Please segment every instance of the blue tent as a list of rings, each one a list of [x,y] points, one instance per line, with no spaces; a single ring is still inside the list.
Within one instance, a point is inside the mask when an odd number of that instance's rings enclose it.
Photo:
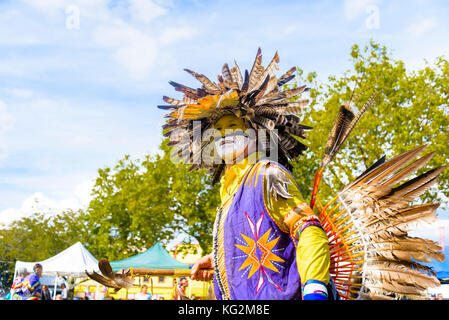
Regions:
[[[444,262],[432,261],[431,263],[427,263],[426,265],[433,268],[436,272],[437,274],[437,278],[441,280],[442,279],[449,279],[449,246],[445,246],[444,253],[446,257],[445,261]]]
[[[156,243],[153,247],[141,253],[122,260],[114,261],[110,262],[111,267],[115,272],[121,269],[132,268],[159,269],[188,269],[191,267],[189,265],[181,262],[172,257],[167,251],[160,243]]]

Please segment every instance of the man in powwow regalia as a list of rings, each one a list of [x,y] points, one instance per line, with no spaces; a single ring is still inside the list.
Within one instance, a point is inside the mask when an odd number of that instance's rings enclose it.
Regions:
[[[259,49],[253,69],[242,78],[237,65],[231,69],[225,64],[217,86],[202,75],[186,70],[203,83],[203,89],[198,96],[184,86],[172,82],[176,89],[185,93],[184,103],[192,102],[171,112],[167,127],[174,126],[170,133],[170,138],[177,148],[175,155],[191,157],[194,167],[206,166],[214,173],[214,182],[221,180],[221,204],[217,214],[213,234],[213,253],[199,260],[192,273],[192,279],[208,280],[211,275],[203,269],[214,268],[214,291],[216,299],[309,299],[324,300],[337,298],[336,291],[332,289],[329,272],[330,260],[328,240],[318,218],[304,200],[296,182],[287,168],[288,161],[301,154],[306,147],[291,135],[305,138],[305,132],[311,128],[299,124],[297,115],[306,104],[308,100],[288,101],[306,90],[305,86],[282,92],[281,87],[294,77],[294,67],[279,79],[273,75],[279,59],[277,53],[266,70],[261,65],[261,54]],[[193,126],[203,130],[214,129],[212,134],[202,134],[201,143],[195,146],[190,137],[191,130],[181,125],[191,122]],[[179,102],[164,96],[165,101],[173,105]],[[189,98],[198,99],[196,103],[188,100]]]
[[[438,203],[412,204],[415,199],[435,184],[443,166],[432,169],[400,185],[402,181],[426,165],[435,153],[430,153],[414,161],[425,146],[420,146],[387,160],[382,157],[323,206],[316,198],[322,172],[329,164],[362,115],[373,102],[376,94],[370,97],[356,115],[350,105],[356,103],[360,95],[341,107],[328,138],[320,168],[316,173],[311,202],[306,203],[289,169],[291,160],[299,156],[307,148],[301,141],[312,128],[301,124],[298,115],[303,112],[309,100],[301,100],[297,97],[307,90],[306,86],[283,90],[284,85],[295,77],[293,67],[279,78],[275,74],[279,60],[277,52],[266,68],[262,66],[262,56],[259,48],[251,72],[246,71],[243,76],[237,64],[231,68],[225,62],[217,84],[201,74],[184,69],[202,83],[202,88],[195,89],[173,82],[169,83],[185,96],[180,100],[163,96],[163,100],[169,104],[157,107],[170,111],[163,131],[174,149],[173,158],[191,164],[191,170],[206,168],[213,176],[213,184],[220,182],[221,203],[215,218],[212,253],[201,258],[192,268],[191,279],[209,281],[213,277],[213,293],[210,297],[216,299],[308,300],[425,298],[427,288],[440,286],[433,270],[417,262],[443,261],[442,248],[434,241],[409,236],[408,232],[420,221],[435,222]],[[127,269],[114,274],[106,258],[98,262],[102,274],[87,274],[93,279],[117,290],[131,285],[128,277],[134,273]]]
[[[244,121],[232,114],[221,116],[214,126],[219,134],[215,140],[215,149],[226,164],[221,179],[221,205],[216,218],[213,236],[213,253],[202,259],[201,268],[213,266],[215,270],[214,285],[215,296],[219,299],[300,299],[302,287],[304,299],[328,299],[330,278],[329,273],[330,258],[327,235],[321,227],[318,218],[304,201],[297,184],[287,169],[279,163],[266,157],[264,152],[257,153],[256,140],[248,137],[244,132],[248,129]],[[192,279],[203,279],[204,272],[194,269]]]

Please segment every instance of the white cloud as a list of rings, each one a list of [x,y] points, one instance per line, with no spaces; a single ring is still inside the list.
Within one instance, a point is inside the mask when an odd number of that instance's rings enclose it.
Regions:
[[[291,25],[289,25],[280,30],[281,33],[286,36],[294,35],[295,33],[299,33],[299,28],[297,26]]]
[[[446,216],[447,211],[441,210],[438,212],[439,217],[436,222],[429,224],[423,223],[417,226],[416,230],[409,233],[409,235],[415,237],[419,237],[436,241],[440,241],[440,238],[444,239],[445,245],[449,245],[449,219],[445,219],[441,217],[443,213]]]
[[[149,32],[144,32],[135,27],[131,24],[126,23],[119,19],[111,17],[111,22],[107,25],[101,25],[94,29],[92,33],[92,38],[97,45],[109,51],[109,55],[123,68],[130,77],[136,80],[142,79],[149,75],[150,71],[157,61],[159,50],[158,44],[154,35]]]
[[[54,16],[59,13],[59,11],[65,7],[67,1],[55,0],[41,0],[37,1],[29,0],[22,0],[23,3],[37,10],[42,13],[50,16]]]
[[[87,180],[76,186],[71,196],[71,197],[59,201],[59,207],[65,209],[63,208],[77,209],[82,208],[86,208],[92,198],[91,196],[91,192],[94,185],[94,179],[90,179],[92,180]]]
[[[2,101],[0,99],[0,136],[9,130],[13,127],[13,118],[6,108],[6,104]]]
[[[33,97],[34,93],[33,90],[22,88],[2,88],[0,91],[3,92],[12,97],[22,99],[28,99],[32,97]]]
[[[188,26],[184,27],[171,27],[164,29],[159,38],[160,43],[165,45],[170,44],[171,44],[180,40],[186,39],[190,39],[198,33],[198,31],[191,27]]]
[[[117,48],[114,53],[113,56],[125,69],[132,78],[137,79],[142,79],[149,75],[151,69],[157,61],[158,53],[158,48],[156,44],[152,39],[148,38],[144,38],[143,41],[134,41],[125,47]]]
[[[437,23],[436,19],[432,18],[428,18],[412,23],[407,29],[407,33],[413,37],[419,37],[427,33],[434,28],[437,24]]]
[[[103,53],[122,68],[121,72],[135,80],[140,80],[148,76],[151,69],[156,63],[159,51],[156,31],[152,28],[146,29],[157,18],[167,14],[169,2],[160,4],[149,0],[130,0],[117,10],[110,7],[110,1],[102,0],[44,0],[40,1],[22,0],[24,9],[29,9],[22,11],[9,9],[8,14],[3,14],[14,27],[14,37],[7,33],[0,37],[0,43],[30,45],[48,44],[78,48],[104,49]],[[19,67],[28,61],[22,58],[17,61],[8,61],[9,63],[0,64],[0,72],[5,71],[12,74],[28,76],[31,71],[40,71],[34,66]],[[38,68],[64,69],[68,66],[59,65],[60,56],[56,57],[52,56],[47,62],[43,56],[39,58],[40,63]],[[75,19],[80,26],[72,30],[66,26],[73,24],[72,14],[80,15]],[[16,22],[21,20],[27,21],[27,28]],[[0,22],[0,35],[3,35],[2,29],[6,30]],[[12,65],[19,64],[18,70]],[[67,10],[75,7],[78,10]],[[33,58],[32,64],[37,59]],[[63,63],[67,64],[67,58]]]
[[[6,147],[5,148],[6,143],[4,139],[4,134],[8,131],[12,129],[14,124],[14,119],[12,115],[8,112],[6,108],[6,104],[2,101],[0,99],[0,162],[6,158],[7,154]]]
[[[81,9],[94,9],[92,10],[106,9],[108,5],[108,0],[75,0],[77,1],[69,0],[41,0],[37,1],[33,0],[22,0],[20,1],[29,7],[33,8],[39,12],[51,18],[56,18],[61,15],[64,14],[66,9],[71,6],[75,6]]]
[[[82,209],[87,207],[91,199],[90,193],[94,184],[94,180],[89,179],[76,186],[75,188],[68,197],[61,200],[57,200],[49,198],[42,192],[36,192],[24,200],[19,208],[10,208],[0,211],[0,226],[6,226],[12,222],[23,218],[30,217],[35,213],[41,213],[48,217],[60,214],[62,211],[70,209],[75,210]]]
[[[19,89],[11,88],[0,88],[0,94],[8,103],[8,109],[2,101],[0,105],[0,157],[6,158],[0,163],[2,171],[0,201],[0,223],[13,217],[19,218],[31,213],[25,199],[38,198],[50,208],[55,208],[59,211],[63,208],[74,208],[86,202],[89,197],[88,186],[79,183],[95,175],[98,168],[112,165],[126,154],[141,157],[148,152],[154,153],[160,141],[160,136],[153,134],[151,128],[160,128],[156,123],[160,117],[143,119],[135,114],[140,108],[132,106],[133,112],[121,102],[60,97],[49,96],[40,90],[24,87]],[[13,128],[10,119],[16,119]],[[7,133],[8,141],[2,139]]]
[[[165,8],[156,4],[151,1],[147,0],[134,0],[130,2],[130,8],[129,8],[131,15],[132,19],[137,22],[148,23],[152,22],[156,18],[161,16],[167,13],[168,9]]]
[[[131,0],[118,2],[117,6],[106,0],[59,0],[45,0],[41,1],[23,0],[17,5],[5,5],[5,10],[0,13],[0,46],[5,45],[11,51],[18,46],[30,48],[22,53],[9,55],[0,61],[0,73],[25,79],[44,79],[51,73],[65,73],[69,78],[65,81],[74,82],[86,80],[99,82],[104,81],[106,85],[112,85],[121,89],[130,88],[137,91],[142,85],[143,81],[153,80],[152,76],[171,68],[174,62],[167,59],[161,52],[161,46],[171,45],[183,39],[191,39],[198,31],[190,26],[190,22],[173,24],[155,23],[155,19],[163,17],[167,18],[173,3],[169,1]],[[79,14],[79,28],[71,29],[66,26],[72,24],[71,14]],[[37,54],[30,55],[34,47],[49,46],[52,50],[39,50]],[[155,84],[146,83],[145,88],[154,88]],[[66,10],[76,6],[76,11]]]
[[[352,20],[359,17],[361,15],[366,13],[367,8],[371,5],[376,5],[380,2],[377,0],[345,0],[344,3],[344,16],[345,20]]]

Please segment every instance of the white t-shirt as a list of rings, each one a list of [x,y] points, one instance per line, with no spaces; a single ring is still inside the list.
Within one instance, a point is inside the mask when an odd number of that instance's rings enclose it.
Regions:
[[[152,296],[151,295],[147,293],[148,294],[144,294],[140,292],[136,294],[135,295],[135,300],[150,300]]]

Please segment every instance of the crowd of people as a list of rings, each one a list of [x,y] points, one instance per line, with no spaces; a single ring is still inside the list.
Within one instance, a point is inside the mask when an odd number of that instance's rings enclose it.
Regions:
[[[445,300],[443,296],[443,294],[439,293],[438,294],[434,295],[436,294],[431,295],[430,300]]]
[[[61,284],[61,292],[55,295],[46,284],[41,284],[40,280],[43,270],[42,264],[37,263],[33,267],[32,273],[28,273],[25,271],[19,272],[14,280],[9,292],[4,299],[9,300],[68,300],[68,289],[65,284]],[[183,276],[176,287],[176,293],[174,299],[177,300],[183,300],[187,299],[186,293],[186,289],[188,285],[188,280]],[[134,296],[134,300],[164,300],[163,296],[154,296],[148,292],[148,285],[143,285],[140,292]],[[78,296],[73,297],[74,300],[89,300],[88,296],[85,293],[82,297]]]
[[[176,293],[174,297],[174,300],[184,300],[188,299],[186,293],[186,289],[188,285],[188,281],[185,277],[181,277],[179,282],[180,283],[176,285]],[[164,296],[154,296],[148,292],[148,286],[146,285],[142,285],[141,287],[141,291],[134,296],[134,300],[164,300]]]
[[[68,289],[65,284],[61,284],[61,292],[53,296],[53,294],[47,285],[40,283],[40,277],[42,276],[43,266],[37,263],[33,267],[33,272],[28,274],[27,272],[18,273],[6,298],[8,300],[68,300]],[[184,277],[182,277],[176,287],[175,300],[190,300],[187,296],[186,291],[188,284],[188,280]],[[143,285],[140,292],[134,295],[134,300],[164,300],[163,296],[154,296],[148,292],[148,285]],[[430,295],[430,300],[445,300],[442,293]],[[88,296],[85,295],[81,297],[77,296],[73,297],[74,300],[89,300]],[[111,297],[105,297],[105,299],[114,299]]]
[[[43,269],[42,264],[36,263],[33,267],[32,273],[28,273],[25,271],[19,272],[14,280],[10,290],[6,297],[7,300],[68,300],[68,289],[65,284],[61,284],[61,293],[53,297],[53,294],[48,287],[49,286],[41,283],[40,279],[42,275]]]

